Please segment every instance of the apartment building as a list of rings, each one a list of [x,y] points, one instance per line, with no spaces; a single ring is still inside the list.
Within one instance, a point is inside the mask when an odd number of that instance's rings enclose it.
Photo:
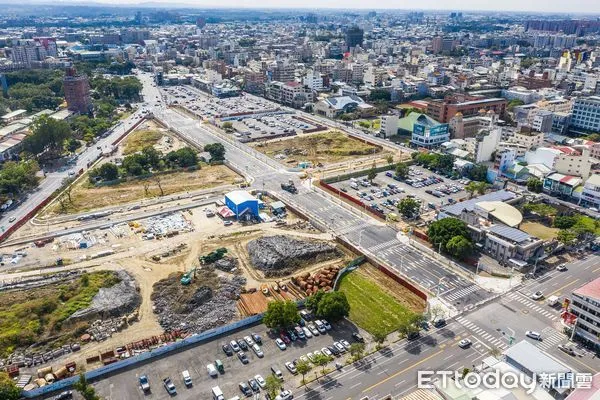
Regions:
[[[600,347],[600,277],[571,292],[572,293],[570,305],[570,310],[577,318],[575,326],[575,336],[596,347]]]
[[[589,97],[581,98],[576,99],[573,105],[573,111],[571,121],[571,129],[576,131],[580,130],[586,132],[600,132],[600,96],[593,96]]]
[[[588,178],[585,182],[580,198],[580,205],[587,207],[593,207],[600,210],[600,174],[594,174]]]
[[[507,102],[504,98],[485,98],[461,95],[454,95],[441,100],[433,100],[427,101],[427,115],[442,123],[446,123],[459,112],[465,117],[475,116],[479,114],[480,110],[492,111],[501,117],[505,114]]]

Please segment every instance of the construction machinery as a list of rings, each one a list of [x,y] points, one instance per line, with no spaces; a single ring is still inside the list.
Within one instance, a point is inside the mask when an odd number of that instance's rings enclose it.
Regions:
[[[181,284],[184,285],[189,285],[192,281],[194,277],[195,279],[195,274],[198,267],[196,267],[184,274],[180,280]]]

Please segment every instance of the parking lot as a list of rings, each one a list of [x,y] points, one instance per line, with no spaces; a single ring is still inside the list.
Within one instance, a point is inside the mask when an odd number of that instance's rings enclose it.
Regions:
[[[191,86],[169,86],[161,88],[168,98],[170,103],[186,107],[204,119],[217,118],[244,114],[263,113],[279,111],[281,107],[277,104],[262,98],[248,94],[243,94],[236,97],[222,98],[218,98],[211,95]]]
[[[222,122],[230,122],[235,130],[234,135],[239,138],[252,141],[259,140],[266,140],[279,137],[296,135],[316,128],[316,126],[295,117],[293,113],[287,112],[278,112],[274,113],[254,114],[250,116],[234,117],[223,118]]]
[[[284,388],[294,391],[301,379],[299,375],[293,376],[285,364],[327,346],[331,346],[334,341],[345,340],[352,343],[352,332],[358,332],[358,328],[345,320],[331,325],[332,329],[323,334],[304,340],[297,340],[290,343],[284,351],[277,347],[274,336],[269,337],[266,327],[261,324],[239,331],[235,334],[219,338],[209,342],[145,364],[117,374],[95,384],[98,394],[108,400],[149,399],[167,399],[171,397],[163,386],[162,380],[169,376],[175,385],[178,399],[212,399],[211,388],[219,385],[227,400],[235,396],[244,397],[238,386],[240,382],[248,383],[248,380],[258,374],[265,378],[271,373],[271,366],[276,366],[283,374],[284,380],[282,384]],[[262,337],[261,348],[265,355],[261,359],[251,350],[244,351],[249,360],[248,364],[243,364],[236,355],[228,356],[222,351],[222,346],[234,339],[241,340],[254,332]],[[207,371],[207,364],[214,364],[218,358],[223,362],[224,372],[211,379]],[[147,375],[151,388],[150,392],[146,394],[140,389],[138,378],[143,375]],[[183,370],[188,370],[194,385],[188,389],[184,384],[182,374]],[[348,357],[342,355],[335,359],[341,361]],[[330,361],[330,368],[334,367],[334,361]]]
[[[372,184],[368,182],[366,175],[349,180],[333,183],[332,186],[344,191],[385,214],[396,211],[398,202],[405,197],[412,197],[421,202],[421,212],[425,212],[467,197],[464,186],[469,181],[465,179],[451,180],[420,167],[411,166],[407,180],[401,180],[395,176],[394,171],[380,172],[373,180]]]

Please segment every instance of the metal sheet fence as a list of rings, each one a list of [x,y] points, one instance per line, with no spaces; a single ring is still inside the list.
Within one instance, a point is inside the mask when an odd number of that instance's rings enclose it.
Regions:
[[[137,364],[141,363],[173,353],[188,347],[193,346],[212,339],[219,336],[260,322],[263,318],[263,314],[258,314],[233,323],[209,330],[189,337],[177,342],[157,348],[130,358],[113,363],[94,370],[90,371],[85,374],[87,380],[92,381],[125,369]],[[22,396],[26,398],[34,398],[70,388],[79,378],[77,375],[34,390],[23,392]]]

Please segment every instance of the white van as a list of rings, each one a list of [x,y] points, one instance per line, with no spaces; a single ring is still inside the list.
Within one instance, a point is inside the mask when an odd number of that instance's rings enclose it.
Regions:
[[[218,372],[215,366],[211,363],[206,365],[207,371],[209,375],[209,376],[214,377],[218,375]]]
[[[351,182],[349,186],[353,189],[358,190],[359,188],[358,184],[355,182]]]
[[[191,387],[192,385],[192,380],[188,370],[183,370],[182,373],[184,383],[187,387]]]
[[[557,296],[549,296],[547,300],[547,305],[551,307],[555,307],[559,302],[559,297]]]
[[[225,400],[223,393],[219,387],[217,386],[212,388],[213,400]]]

